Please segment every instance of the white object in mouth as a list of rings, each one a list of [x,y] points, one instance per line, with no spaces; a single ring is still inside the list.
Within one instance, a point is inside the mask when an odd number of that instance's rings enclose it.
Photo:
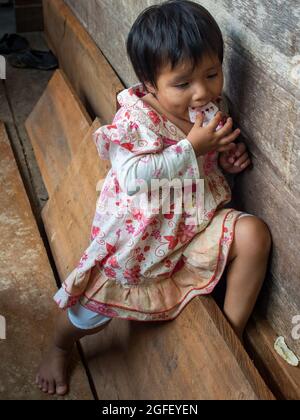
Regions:
[[[201,114],[201,112],[204,116],[203,126],[207,125],[216,114],[219,110],[219,109],[214,103],[210,102],[208,104],[202,107],[199,107],[195,108],[189,107],[189,116],[191,123],[195,123],[197,115]]]

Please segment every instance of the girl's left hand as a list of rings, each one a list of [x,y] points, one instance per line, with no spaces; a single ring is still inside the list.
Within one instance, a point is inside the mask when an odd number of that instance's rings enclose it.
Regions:
[[[219,157],[219,164],[222,169],[229,173],[234,174],[240,173],[250,165],[252,165],[250,156],[248,155],[246,144],[241,142],[239,143],[234,143],[236,147],[227,152],[220,152]]]

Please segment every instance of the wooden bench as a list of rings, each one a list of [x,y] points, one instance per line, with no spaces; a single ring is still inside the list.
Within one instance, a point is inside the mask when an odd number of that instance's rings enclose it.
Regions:
[[[1,363],[0,386],[0,400],[13,399],[43,400],[50,399],[35,386],[35,378],[40,361],[53,331],[56,309],[52,297],[56,290],[54,277],[43,242],[36,224],[24,186],[17,167],[4,124],[0,121],[0,190],[1,194],[0,207],[0,253],[1,257],[0,272],[0,315],[6,317],[6,340],[0,340],[0,355]],[[86,374],[77,354],[75,351],[72,366],[71,392],[67,399],[93,399]]]
[[[175,321],[162,323],[142,323],[120,320],[114,320],[107,329],[95,336],[81,340],[84,354],[93,380],[100,399],[224,399],[274,399],[273,395],[264,382],[211,296],[194,299]],[[76,194],[77,200],[72,200],[72,206],[66,205],[65,197],[71,197],[77,182],[92,185],[96,178],[94,171],[75,170],[76,166],[85,160],[92,153],[88,147],[82,146],[77,149],[68,168],[60,178],[60,182],[51,193],[49,202],[43,213],[43,217],[54,256],[57,262],[63,280],[67,271],[77,263],[78,256],[85,250],[87,241],[86,215],[93,214],[96,196],[90,189],[89,200]],[[60,15],[65,27],[65,33],[71,33],[77,40],[74,45],[88,39],[81,34],[81,25],[71,28],[75,21],[68,8],[61,2],[46,3],[46,14],[51,23],[51,10],[56,20]],[[115,76],[111,68],[106,74],[107,65],[102,55],[93,58],[95,67],[103,72],[101,78],[106,80],[106,85],[120,87],[115,81]],[[61,226],[60,215],[63,208],[65,220],[69,220],[68,230]],[[55,114],[51,121],[55,126],[60,124],[55,118],[66,120],[65,116]],[[95,50],[89,51],[90,40],[81,47],[91,55]],[[109,109],[115,109],[115,95],[113,101],[104,105]],[[38,112],[45,111],[34,109],[35,121],[39,121]],[[87,137],[92,133],[82,136],[82,144],[87,145]],[[67,246],[74,232],[76,239],[71,246]],[[58,254],[61,260],[69,261],[67,265],[59,263]],[[109,167],[103,166],[101,175],[105,174]],[[54,234],[60,235],[61,240],[53,240]],[[71,185],[69,181],[72,174],[73,179]],[[52,25],[48,22],[48,31]],[[81,230],[84,234],[78,235]],[[62,111],[68,113],[67,109]],[[85,209],[83,213],[83,202]]]
[[[115,112],[115,96],[123,87],[114,71],[107,62],[93,40],[82,26],[70,9],[62,0],[43,0],[44,6],[44,13],[45,29],[47,40],[59,58],[60,64],[70,79],[80,99],[84,103],[92,117],[98,116],[106,123],[111,122]],[[276,334],[272,329],[268,321],[257,313],[255,319],[255,327],[250,323],[247,332],[247,340],[251,354],[262,375],[278,398],[295,399],[300,399],[300,388],[299,369],[288,366],[273,350],[273,345]],[[211,312],[210,316],[215,317],[215,312]],[[215,304],[210,307],[215,309]],[[200,299],[196,302],[200,305]],[[76,67],[72,64],[76,63]]]
[[[102,121],[111,121],[115,113],[116,103],[116,92],[123,90],[123,85],[93,40],[77,19],[63,0],[43,0],[44,19],[45,33],[48,44],[55,53],[58,58],[60,66],[63,69],[75,90],[84,107],[88,110],[93,119],[97,116]]]
[[[251,357],[254,361],[266,383],[274,393],[278,399],[295,400],[299,400],[300,396],[300,369],[289,365],[281,358],[277,354],[274,349],[274,343],[277,337],[277,335],[266,320],[256,312],[250,321],[246,333],[246,342],[248,351]]]
[[[90,231],[95,209],[96,201],[98,194],[96,187],[99,181],[104,180],[110,166],[109,162],[104,162],[100,164],[96,147],[92,140],[92,134],[100,125],[100,121],[96,119],[84,137],[79,147],[78,151],[67,168],[65,173],[61,181],[43,209],[42,213],[42,217],[56,265],[60,278],[64,279],[74,267],[74,262],[79,261],[82,255],[82,249],[86,249],[89,244]]]
[[[46,89],[26,121],[25,126],[31,141],[38,164],[43,175],[44,182],[49,195],[50,196],[60,181],[78,148],[84,136],[90,128],[92,122],[90,117],[82,104],[77,98],[75,91],[62,70],[57,70],[51,79]]]

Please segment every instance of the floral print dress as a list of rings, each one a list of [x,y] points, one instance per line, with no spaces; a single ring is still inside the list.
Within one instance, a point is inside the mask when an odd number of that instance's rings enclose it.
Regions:
[[[96,205],[96,209],[91,231],[91,241],[77,265],[64,282],[54,298],[60,308],[66,309],[79,301],[85,307],[104,316],[143,321],[173,320],[195,296],[211,293],[221,277],[225,267],[233,237],[235,223],[243,213],[233,209],[223,207],[232,200],[230,188],[223,174],[218,167],[218,152],[212,152],[197,158],[191,144],[180,129],[141,99],[146,93],[141,83],[119,92],[118,101],[120,107],[111,125],[102,126],[94,133],[93,138],[101,159],[110,159],[112,167],[106,177]],[[180,182],[175,189],[160,193],[150,182],[154,179]],[[197,179],[202,181],[202,202],[198,201]],[[146,206],[157,192],[157,208]],[[186,197],[182,192],[184,185],[189,194],[191,206],[186,206]],[[169,204],[168,212],[162,211],[165,204]]]

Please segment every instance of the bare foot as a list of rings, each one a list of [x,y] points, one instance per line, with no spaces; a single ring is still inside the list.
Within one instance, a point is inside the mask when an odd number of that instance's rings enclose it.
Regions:
[[[57,346],[53,345],[48,352],[44,357],[40,365],[38,373],[36,377],[36,383],[39,388],[45,393],[52,395],[56,394],[60,396],[64,395],[68,392],[67,373],[67,368],[70,357],[71,352],[61,349]]]

